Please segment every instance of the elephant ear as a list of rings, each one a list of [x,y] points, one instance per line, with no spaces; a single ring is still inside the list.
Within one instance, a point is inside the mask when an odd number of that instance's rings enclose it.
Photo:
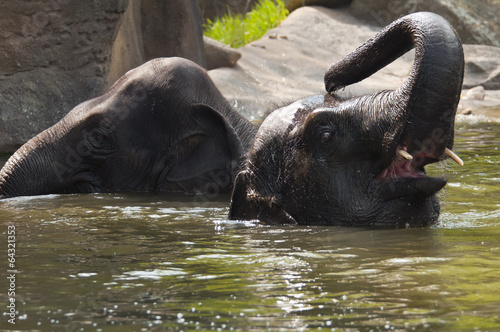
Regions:
[[[168,181],[177,183],[187,191],[196,193],[210,191],[214,191],[214,185],[219,190],[225,191],[231,187],[234,177],[244,155],[244,151],[240,139],[235,130],[219,112],[207,104],[196,104],[191,107],[190,114],[192,127],[186,130],[186,135],[175,147],[172,164],[168,174]]]

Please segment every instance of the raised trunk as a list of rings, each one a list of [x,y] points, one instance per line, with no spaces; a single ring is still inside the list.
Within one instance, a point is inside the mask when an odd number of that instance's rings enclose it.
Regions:
[[[400,88],[396,90],[390,98],[398,102],[404,110],[408,123],[405,130],[405,143],[410,153],[424,152],[435,158],[441,158],[445,148],[453,147],[453,125],[462,85],[464,66],[464,57],[461,43],[455,31],[447,21],[436,14],[423,12],[409,15],[394,22],[342,60],[332,65],[325,74],[325,84],[327,91],[331,93],[348,85],[358,82],[374,73],[415,47],[415,60],[409,77]]]

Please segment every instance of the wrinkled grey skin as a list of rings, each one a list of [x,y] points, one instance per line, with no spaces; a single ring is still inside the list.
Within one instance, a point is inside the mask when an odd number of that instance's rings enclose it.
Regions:
[[[250,146],[256,130],[250,123],[234,111],[216,88],[204,69],[187,60],[178,58],[163,58],[153,60],[127,73],[101,96],[78,105],[59,122],[27,142],[11,157],[0,172],[0,196],[5,197],[59,193],[133,192],[164,192],[197,194],[208,193],[214,194],[230,190],[239,166]]]
[[[263,122],[256,136],[244,170],[236,176],[229,219],[259,219],[267,222],[284,223],[398,227],[431,225],[437,221],[439,214],[439,203],[435,195],[446,183],[446,179],[427,177],[424,168],[427,164],[445,159],[444,150],[453,146],[454,119],[463,80],[464,59],[461,43],[452,27],[440,16],[430,13],[416,13],[397,20],[342,60],[332,65],[325,74],[326,94],[307,98],[275,111]],[[340,98],[335,91],[364,79],[402,55],[414,46],[416,53],[411,73],[402,86],[394,91],[384,91],[372,95],[350,98]],[[410,162],[396,152],[406,149],[414,158]]]

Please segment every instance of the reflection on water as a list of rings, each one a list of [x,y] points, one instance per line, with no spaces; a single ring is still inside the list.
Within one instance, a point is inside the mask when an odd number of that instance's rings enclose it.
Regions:
[[[458,124],[455,150],[464,160],[467,166],[460,168],[451,163],[434,167],[431,173],[443,173],[449,177],[449,184],[442,195],[443,212],[438,226],[423,229],[377,230],[328,227],[267,226],[254,222],[226,221],[229,197],[224,196],[213,202],[157,195],[54,195],[0,200],[0,223],[2,250],[0,270],[7,271],[6,245],[7,225],[16,225],[16,267],[19,271],[16,280],[17,325],[7,324],[8,316],[2,315],[0,328],[75,331],[100,329],[104,331],[207,330],[289,330],[293,329],[392,330],[500,330],[500,229],[500,180],[499,161],[500,123],[470,124]],[[7,286],[3,277],[0,289],[1,303],[8,303]]]

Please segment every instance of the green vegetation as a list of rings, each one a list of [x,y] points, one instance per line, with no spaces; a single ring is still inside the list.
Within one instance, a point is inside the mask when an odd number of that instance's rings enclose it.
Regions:
[[[244,15],[238,14],[234,15],[230,13],[226,14],[222,17],[215,20],[216,21],[207,20],[207,24],[204,25],[204,33],[206,36],[226,44],[234,48],[240,47],[262,37],[268,30],[278,26],[283,19],[289,14],[283,0],[261,0],[253,7],[252,11]]]

